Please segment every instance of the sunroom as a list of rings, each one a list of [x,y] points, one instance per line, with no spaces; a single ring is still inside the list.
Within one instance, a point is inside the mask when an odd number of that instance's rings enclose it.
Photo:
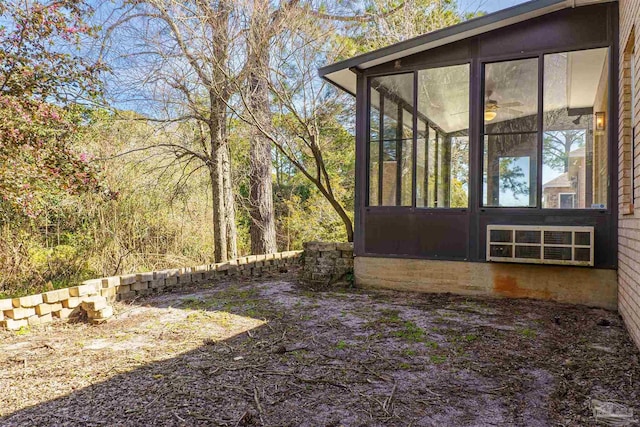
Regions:
[[[617,145],[618,5],[612,1],[536,0],[322,68],[319,75],[356,96],[356,179],[355,276],[357,285],[428,291],[530,297],[616,308]]]

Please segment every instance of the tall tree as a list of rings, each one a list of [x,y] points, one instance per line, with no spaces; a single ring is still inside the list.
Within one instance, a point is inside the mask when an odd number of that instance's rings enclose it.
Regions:
[[[398,1],[390,0],[366,0],[367,9],[374,10],[392,10],[393,13],[372,14],[372,19],[368,20],[365,26],[366,31],[358,38],[364,49],[373,49],[395,43],[449,26],[456,24],[466,18],[460,14],[458,10],[457,0],[405,0],[394,8]]]
[[[272,166],[271,143],[256,127],[252,127],[250,135],[250,192],[249,201],[251,253],[256,254],[272,253],[277,251],[272,184]],[[253,0],[248,27],[247,54],[247,61],[249,68],[247,87],[248,108],[253,111],[253,115],[260,125],[268,128],[271,124],[271,114],[268,83],[270,67],[270,40],[279,23],[274,21],[269,0]]]
[[[551,131],[544,132],[543,150],[544,164],[555,170],[562,172],[568,172],[569,168],[569,161],[570,153],[576,149],[584,147],[586,131],[583,129],[567,129],[569,130]]]
[[[213,209],[214,257],[217,263],[237,256],[235,209],[228,136],[229,104],[234,93],[236,81],[242,80],[246,70],[239,66],[234,54],[240,34],[233,0],[207,1],[150,0],[133,2],[108,30],[112,44],[125,36],[138,41],[118,57],[134,76],[121,85],[127,89],[136,88],[137,92],[144,95],[149,120],[156,121],[180,131],[175,138],[147,147],[174,151],[176,157],[185,158],[190,162],[197,162],[206,169],[211,182]],[[192,129],[192,136],[185,136],[184,129]]]
[[[329,134],[322,133],[334,126],[340,127],[338,118],[345,107],[344,98],[317,78],[316,69],[319,59],[326,55],[335,59],[335,54],[329,50],[336,47],[331,42],[334,29],[329,19],[324,19],[324,25],[319,23],[315,14],[310,12],[308,3],[290,10],[285,27],[271,37],[272,55],[269,65],[268,77],[264,80],[271,95],[271,107],[276,113],[271,123],[267,123],[259,116],[259,111],[251,108],[251,98],[242,92],[244,109],[236,111],[241,118],[251,125],[312,183],[333,208],[343,222],[348,239],[353,240],[352,216],[340,194],[336,193],[335,188],[337,178],[327,166],[326,156],[333,142]]]
[[[277,250],[272,184],[272,168],[271,141],[261,132],[260,128],[269,129],[272,124],[272,117],[269,86],[271,70],[270,64],[272,43],[275,37],[292,26],[290,20],[299,14],[300,0],[288,0],[276,3],[265,0],[250,0],[246,8],[250,14],[247,27],[247,64],[248,74],[247,89],[247,108],[251,110],[251,116],[255,119],[257,126],[252,126],[250,137],[250,193],[249,202],[251,246],[252,253],[257,254],[273,252]]]
[[[300,13],[288,20],[286,26],[272,39],[273,53],[269,82],[274,109],[278,111],[277,127],[269,126],[258,111],[252,105],[250,98],[245,101],[246,109],[242,116],[271,141],[279,152],[305,176],[309,179],[334,209],[343,222],[348,239],[353,240],[353,227],[349,205],[335,190],[337,178],[327,167],[327,150],[333,145],[325,133],[333,126],[351,126],[347,121],[343,121],[344,114],[353,104],[316,77],[316,68],[321,63],[327,63],[345,56],[379,47],[456,23],[462,19],[456,10],[455,0],[411,0],[400,2],[393,2],[385,0],[368,0],[364,2],[301,2],[297,8]]]

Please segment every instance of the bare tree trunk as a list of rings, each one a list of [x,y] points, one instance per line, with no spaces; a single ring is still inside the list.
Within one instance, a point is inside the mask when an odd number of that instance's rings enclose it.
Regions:
[[[255,134],[255,139],[252,138],[251,153],[250,194],[250,208],[251,222],[250,226],[251,248],[252,254],[277,253],[272,186],[271,167],[271,146],[270,141]]]
[[[272,183],[272,164],[271,145],[270,140],[254,125],[251,130],[250,143],[250,194],[249,201],[251,250],[251,254],[261,254],[277,252]],[[249,106],[259,126],[268,129],[271,124],[271,118],[268,83],[269,73],[269,23],[269,0],[255,0],[251,25],[249,45],[250,53],[248,58],[251,68],[248,78],[249,92]]]
[[[213,164],[211,167],[210,173],[212,189],[213,211],[212,219],[213,223],[214,245],[214,258],[215,262],[223,262],[228,259],[227,244],[227,235],[225,227],[224,215],[225,209],[224,205],[222,179],[219,166],[220,165]]]
[[[251,245],[251,254],[261,254],[277,252],[274,211],[272,187],[272,166],[271,143],[259,130],[253,128],[251,133],[250,164],[250,192],[249,207],[251,219],[250,229]],[[270,122],[270,114],[268,100],[268,88],[258,75],[252,74],[250,78],[251,98],[251,107],[255,116],[267,127]]]
[[[354,236],[353,225],[351,220],[342,206],[335,198],[330,198],[332,199],[328,199],[333,208],[337,212],[341,219],[345,227],[348,242],[354,242]]]
[[[231,259],[237,258],[237,230],[235,220],[235,202],[232,179],[231,168],[230,153],[228,143],[225,143],[222,154],[223,181],[225,208],[225,216],[226,220],[225,225],[226,229],[227,251],[228,258]]]
[[[212,117],[209,124],[211,143],[211,152],[209,168],[211,180],[212,188],[213,218],[214,244],[214,256],[215,262],[223,262],[228,259],[227,226],[227,212],[225,194],[223,159],[223,152],[226,145],[222,132],[223,131],[218,117]]]

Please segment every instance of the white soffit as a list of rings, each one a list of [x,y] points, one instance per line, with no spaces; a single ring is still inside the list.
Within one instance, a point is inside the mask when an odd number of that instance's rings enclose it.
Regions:
[[[325,78],[335,85],[352,94],[356,94],[356,74],[349,69],[347,68],[335,72],[324,76]]]
[[[603,48],[569,53],[567,66],[568,78],[567,86],[568,94],[567,98],[569,108],[578,108],[593,107],[596,95],[602,75],[606,71],[605,66],[606,65],[607,49]]]

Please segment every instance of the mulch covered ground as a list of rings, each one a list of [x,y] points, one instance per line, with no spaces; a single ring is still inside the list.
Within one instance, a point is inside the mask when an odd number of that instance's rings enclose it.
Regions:
[[[308,426],[492,426],[598,425],[589,406],[592,399],[618,402],[640,418],[640,353],[633,346],[617,314],[598,309],[532,301],[487,299],[386,291],[349,290],[332,292],[318,292],[299,286],[294,276],[252,281],[237,280],[117,305],[118,317],[107,325],[56,324],[21,333],[0,331],[0,425],[33,426],[45,425]]]

